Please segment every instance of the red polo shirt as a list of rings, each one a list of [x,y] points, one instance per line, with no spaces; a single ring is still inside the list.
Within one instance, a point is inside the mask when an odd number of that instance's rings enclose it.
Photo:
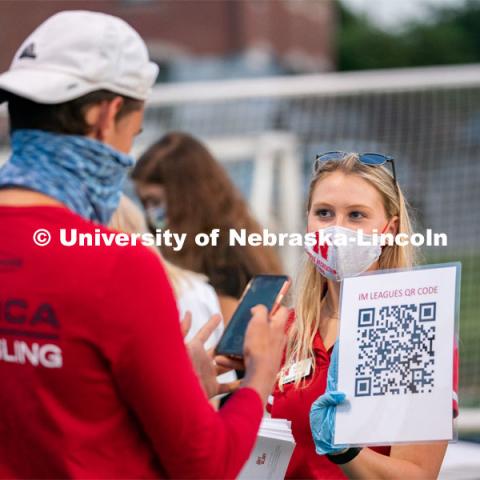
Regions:
[[[175,302],[163,268],[155,255],[143,246],[62,247],[58,240],[60,228],[75,229],[80,234],[111,233],[106,229],[89,222],[61,207],[0,207],[0,478],[232,478],[237,475],[253,447],[263,411],[261,399],[253,389],[239,389],[221,411],[215,412],[208,402],[193,370],[181,335]],[[36,246],[32,239],[33,233],[40,228],[50,230],[53,239],[47,247]]]
[[[296,444],[285,478],[298,479],[347,479],[340,467],[330,462],[326,456],[318,455],[315,451],[315,447],[311,431],[309,417],[312,404],[318,397],[325,393],[327,381],[327,376],[332,348],[327,351],[319,334],[314,337],[313,348],[315,356],[316,368],[310,383],[306,388],[295,388],[294,382],[283,385],[283,393],[277,386],[273,394],[273,405],[269,408],[273,418],[286,418],[292,422],[292,431]],[[390,451],[389,447],[376,447],[376,451],[388,455]]]

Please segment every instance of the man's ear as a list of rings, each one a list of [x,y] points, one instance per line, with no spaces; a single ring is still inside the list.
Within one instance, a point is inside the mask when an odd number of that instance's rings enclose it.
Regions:
[[[92,128],[89,136],[103,142],[108,141],[115,129],[116,117],[123,105],[124,99],[119,96],[110,101],[104,101],[90,107],[87,111],[85,117],[87,124]]]

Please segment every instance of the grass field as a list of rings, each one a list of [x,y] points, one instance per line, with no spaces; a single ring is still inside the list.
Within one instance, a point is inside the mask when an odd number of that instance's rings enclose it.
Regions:
[[[461,300],[460,307],[460,366],[459,387],[460,405],[466,407],[480,407],[480,252],[476,254],[455,256],[451,255],[447,256],[434,254],[426,254],[426,263],[441,263],[455,261],[460,261],[462,265]]]

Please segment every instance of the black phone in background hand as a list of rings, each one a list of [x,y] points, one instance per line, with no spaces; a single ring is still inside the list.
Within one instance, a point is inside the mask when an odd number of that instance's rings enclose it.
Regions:
[[[272,315],[277,310],[282,300],[286,294],[291,283],[290,277],[284,275],[257,275],[251,279],[244,291],[238,305],[225,329],[224,333],[219,341],[215,350],[215,355],[222,355],[237,358],[243,358],[243,349],[245,333],[249,322],[252,316],[251,309],[255,306],[261,304],[265,306]]]

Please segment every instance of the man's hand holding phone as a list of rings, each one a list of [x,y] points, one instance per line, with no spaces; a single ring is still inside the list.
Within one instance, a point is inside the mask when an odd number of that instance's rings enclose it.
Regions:
[[[238,381],[220,385],[217,380],[217,375],[228,369],[245,369],[246,373],[241,385],[255,389],[265,403],[272,390],[279,370],[286,341],[285,327],[288,316],[288,310],[284,307],[280,307],[270,319],[266,307],[261,304],[252,309],[252,317],[247,328],[244,345],[243,361],[220,356],[215,357],[216,363],[213,362],[213,351],[206,352],[203,345],[221,320],[217,314],[213,316],[187,345],[190,357],[196,372],[208,398],[224,393],[231,393],[239,386]],[[182,330],[186,337],[191,321],[191,315],[188,311],[182,323]]]
[[[286,337],[285,328],[288,316],[288,310],[284,307],[280,307],[274,315],[269,318],[268,309],[262,305],[258,305],[252,309],[253,316],[248,325],[245,336],[244,349],[244,354],[245,376],[242,382],[242,386],[252,388],[258,392],[264,404],[266,403],[268,397],[272,392],[281,363],[282,357],[286,343]]]
[[[273,388],[280,365],[286,341],[285,327],[289,311],[284,307],[280,307],[281,302],[287,292],[291,282],[286,275],[258,275],[249,282],[240,301],[215,350],[217,355],[215,359],[216,373],[221,373],[222,368],[241,370],[245,369],[245,375],[241,386],[254,388],[265,403]],[[219,385],[214,377],[213,361],[205,362],[205,353],[201,347],[218,323],[213,317],[196,336],[197,342],[190,342],[188,346],[195,369],[208,395],[222,393],[235,386]],[[187,314],[182,324],[183,331],[188,330],[190,319]]]
[[[219,368],[214,361],[213,354],[213,348],[209,351],[205,350],[205,343],[218,325],[222,321],[220,315],[213,315],[205,325],[200,329],[192,340],[186,344],[186,347],[198,378],[208,398],[212,398],[219,394],[231,393],[237,389],[239,385],[239,380],[228,383],[219,383],[217,377],[219,374]],[[191,312],[187,311],[181,323],[182,334],[185,338],[191,326]]]
[[[245,369],[246,373],[242,385],[254,388],[260,395],[265,403],[273,388],[280,364],[286,340],[285,327],[288,315],[287,308],[279,307],[289,288],[291,281],[287,275],[258,275],[251,279],[245,290],[239,303],[216,348],[217,357],[216,361],[217,365],[238,369]]]
[[[213,363],[213,351],[206,351],[204,345],[206,340],[217,326],[221,318],[217,315],[213,316],[187,345],[188,351],[195,370],[208,398],[224,393],[231,393],[238,388],[238,381],[226,384],[219,384],[216,376],[226,370],[233,369],[246,371],[242,386],[252,388],[257,391],[265,404],[272,390],[279,370],[286,341],[285,326],[288,316],[288,310],[284,307],[280,307],[274,315],[269,319],[267,308],[261,304],[252,309],[252,318],[249,323],[246,331],[243,355],[243,361],[217,355]],[[182,322],[182,329],[185,336],[188,332],[190,321],[189,311]]]

